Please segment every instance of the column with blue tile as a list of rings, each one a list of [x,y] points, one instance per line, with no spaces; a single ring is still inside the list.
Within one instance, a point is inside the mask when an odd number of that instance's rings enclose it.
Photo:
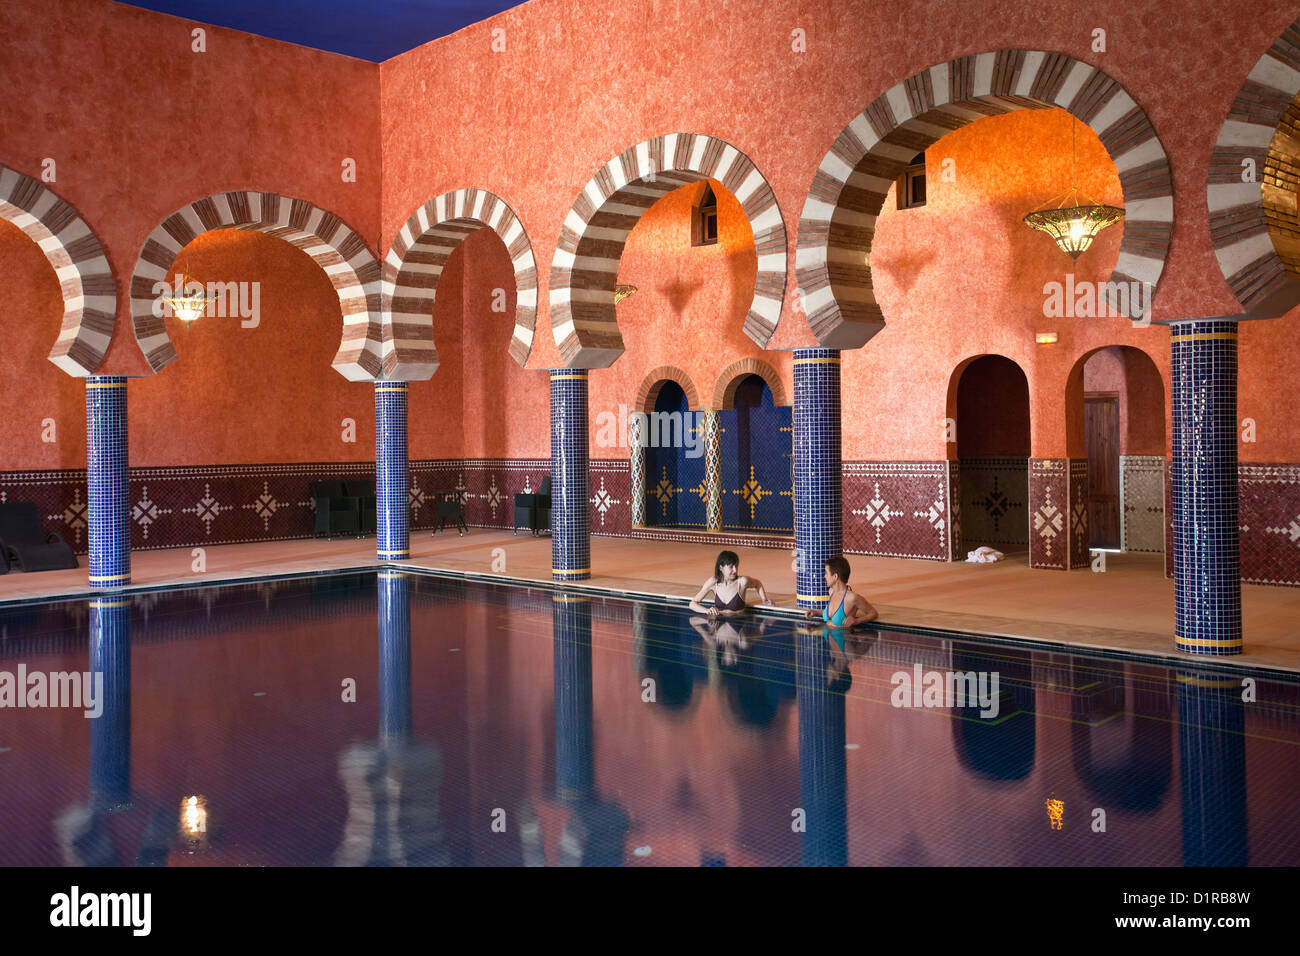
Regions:
[[[117,588],[130,584],[130,511],[128,476],[127,378],[123,376],[91,376],[86,379],[89,582],[92,588]]]
[[[408,512],[407,382],[380,381],[375,383],[376,432],[376,504],[377,556],[379,560],[405,560],[410,558]]]
[[[827,599],[823,570],[825,559],[842,553],[840,372],[839,350],[820,348],[795,349],[793,363],[794,391],[795,496],[795,535],[797,570],[797,599],[800,607],[822,608]]]
[[[411,624],[408,574],[396,569],[383,569],[377,573],[378,603],[380,738],[384,744],[409,739],[412,727],[411,666]]]
[[[552,486],[552,508],[551,513],[553,578],[559,582],[590,579],[590,559],[588,483],[588,372],[584,369],[552,369],[550,375]]]
[[[1242,677],[1198,672],[1178,672],[1178,730],[1184,867],[1243,866],[1250,864],[1246,800],[1246,708],[1256,706],[1242,702]]]
[[[97,685],[99,713],[90,721],[90,783],[91,805],[94,810],[108,810],[126,807],[131,804],[131,676],[130,599],[123,597],[95,598],[89,602],[89,671]]]
[[[1199,655],[1229,655],[1242,653],[1237,434],[1237,323],[1228,317],[1171,321],[1172,437],[1172,473],[1176,616],[1175,642],[1180,650]]]
[[[594,727],[592,657],[592,622],[590,600],[585,596],[566,593],[552,594],[553,606],[553,690],[554,694],[556,795],[562,800],[570,802],[590,797],[594,792]]]

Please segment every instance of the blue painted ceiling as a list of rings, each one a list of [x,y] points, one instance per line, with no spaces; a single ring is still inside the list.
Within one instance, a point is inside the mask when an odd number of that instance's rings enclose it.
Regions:
[[[377,63],[521,4],[522,0],[117,0],[128,5],[172,15],[205,24],[230,28]]]

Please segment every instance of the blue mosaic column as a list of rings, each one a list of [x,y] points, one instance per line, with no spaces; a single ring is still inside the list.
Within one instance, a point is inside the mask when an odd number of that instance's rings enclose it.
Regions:
[[[1249,862],[1246,792],[1246,733],[1241,677],[1179,672],[1178,677],[1178,725],[1184,866],[1246,866]]]
[[[377,574],[378,606],[380,740],[386,745],[409,738],[412,727],[411,678],[411,625],[408,574],[395,569],[383,569]]]
[[[377,556],[379,560],[405,560],[410,558],[408,511],[407,382],[381,381],[375,383],[376,435],[376,500]]]
[[[100,714],[90,720],[90,783],[91,805],[94,810],[110,810],[128,806],[131,802],[130,764],[131,752],[131,717],[130,694],[131,662],[130,627],[130,600],[123,597],[95,599],[89,602],[89,669],[100,693]]]
[[[1237,322],[1227,319],[1197,319],[1171,322],[1172,434],[1172,474],[1176,611],[1175,646],[1191,654],[1227,656],[1242,653],[1237,436]]]
[[[594,729],[592,655],[592,624],[590,599],[580,595],[553,593],[553,685],[555,716],[555,742],[556,790],[559,799],[571,803],[594,795]]]
[[[86,379],[89,583],[92,588],[120,588],[130,583],[130,509],[128,477],[127,380],[125,376],[91,376]]]
[[[799,607],[822,608],[827,600],[824,575],[824,560],[842,553],[840,375],[840,359],[838,350],[821,348],[795,349],[793,363],[794,391],[795,496],[795,538],[797,561],[797,599]]]
[[[552,369],[550,375],[552,486],[552,506],[551,510],[553,578],[559,582],[590,579],[590,559],[588,481],[588,372],[584,369]]]

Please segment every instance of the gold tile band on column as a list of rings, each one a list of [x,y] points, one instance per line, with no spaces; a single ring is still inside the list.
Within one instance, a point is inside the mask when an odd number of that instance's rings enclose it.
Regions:
[[[585,595],[571,594],[552,594],[553,603],[562,603],[569,604],[590,603],[591,598]]]
[[[381,559],[404,559],[410,557],[410,551],[409,550],[391,551],[377,551],[377,556]]]
[[[590,574],[590,568],[576,569],[561,569],[552,567],[553,574],[559,575]]]
[[[1222,689],[1241,687],[1241,678],[1226,678],[1215,676],[1190,675],[1181,673],[1177,675],[1178,683],[1195,686]]]
[[[1175,638],[1176,644],[1197,647],[1224,648],[1243,648],[1243,638],[1221,640],[1217,639],[1208,639],[1186,638],[1176,635]]]
[[[396,392],[408,390],[408,383],[404,382],[398,382],[396,383],[376,383],[375,391],[379,392],[390,391]]]
[[[812,596],[800,594],[796,594],[797,600],[803,600],[819,602],[825,602],[829,601],[829,596]]]
[[[124,388],[126,387],[127,383],[123,382],[119,383],[95,383],[87,382],[86,387],[88,389]]]
[[[841,364],[841,359],[837,357],[835,358],[797,358],[793,360],[793,364]]]
[[[588,376],[585,371],[580,374],[554,374],[550,377],[552,381],[559,380],[567,380],[572,379],[587,380]]]
[[[1172,336],[1170,341],[1177,342],[1222,339],[1229,339],[1234,340],[1238,338],[1238,333],[1234,331],[1230,332],[1198,333],[1192,333]]]
[[[116,583],[129,583],[130,577],[129,571],[128,573],[112,575],[89,575],[89,582],[93,584]]]
[[[92,602],[94,608],[102,610],[111,608],[126,607],[131,605],[131,600],[125,599],[97,599]]]

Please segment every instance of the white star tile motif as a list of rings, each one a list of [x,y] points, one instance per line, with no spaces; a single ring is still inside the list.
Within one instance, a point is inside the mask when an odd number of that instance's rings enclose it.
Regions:
[[[874,486],[875,497],[867,503],[866,507],[862,509],[852,509],[851,513],[864,516],[868,524],[875,528],[876,543],[881,544],[881,530],[892,517],[902,516],[904,512],[890,508],[881,496],[879,483],[875,481]]]
[[[160,515],[172,513],[172,509],[160,509],[148,496],[147,486],[143,486],[141,500],[134,505],[132,511],[132,519],[141,526],[144,539],[148,540],[149,527]]]
[[[228,506],[224,507],[211,495],[210,484],[205,483],[205,496],[198,501],[195,507],[182,509],[182,513],[192,513],[205,524],[205,534],[210,535],[212,521],[218,517],[222,510],[230,510]]]
[[[269,521],[278,508],[282,507],[288,502],[278,502],[269,491],[269,482],[264,482],[264,492],[253,503],[242,505],[243,508],[252,510],[264,521],[264,530],[269,530]]]

